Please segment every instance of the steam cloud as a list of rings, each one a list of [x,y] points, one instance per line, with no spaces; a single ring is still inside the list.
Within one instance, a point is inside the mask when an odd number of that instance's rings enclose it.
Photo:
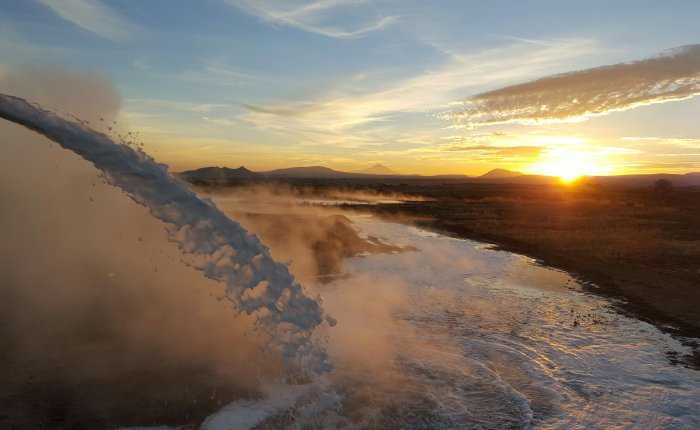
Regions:
[[[700,44],[676,48],[654,57],[629,63],[623,63],[547,77],[527,83],[507,87],[469,97],[459,102],[463,109],[446,113],[446,117],[468,127],[510,123],[530,124],[544,122],[574,121],[649,104],[685,99],[700,94]]]
[[[10,423],[22,422],[28,428],[63,426],[74,428],[102,428],[149,423],[154,420],[176,424],[202,418],[230,399],[256,395],[262,365],[266,377],[274,379],[283,369],[276,358],[260,353],[271,342],[267,332],[254,330],[255,315],[236,315],[228,301],[215,301],[223,295],[221,285],[183,263],[183,252],[167,238],[163,223],[150,216],[146,208],[136,204],[119,189],[107,184],[103,173],[76,156],[23,127],[3,121],[0,125],[0,237],[0,400],[0,415]],[[0,91],[21,95],[94,123],[112,123],[119,113],[120,95],[109,82],[95,74],[56,69],[5,68],[0,76]],[[243,300],[251,305],[261,299],[249,293]],[[179,232],[191,239],[195,229]],[[247,236],[242,239],[248,244],[255,239]],[[199,257],[192,265],[204,264]]]
[[[201,200],[182,182],[176,180],[168,174],[165,166],[155,163],[151,158],[124,145],[117,145],[105,135],[37,108],[20,98],[0,95],[0,116],[44,135],[90,161],[104,173],[107,181],[122,189],[136,202],[146,207],[153,216],[165,222],[170,239],[180,245],[193,266],[210,278],[226,284],[225,298],[233,303],[238,310],[255,315],[260,328],[271,334],[270,346],[281,351],[285,358],[307,371],[328,370],[330,366],[322,349],[311,341],[310,334],[314,327],[322,322],[323,314],[317,301],[305,295],[300,285],[295,282],[285,266],[272,260],[266,247],[237,223],[228,218],[212,204]]]

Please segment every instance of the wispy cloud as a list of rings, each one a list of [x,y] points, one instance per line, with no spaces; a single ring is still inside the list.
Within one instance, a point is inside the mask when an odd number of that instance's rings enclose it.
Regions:
[[[634,162],[628,162],[623,165],[631,172],[628,173],[672,173],[681,174],[700,169],[700,162],[696,161],[664,162],[657,162],[638,161]]]
[[[449,146],[444,148],[445,151],[454,152],[458,152],[474,154],[492,154],[501,157],[505,156],[531,158],[540,155],[546,147],[540,146],[521,146],[507,147],[488,145],[473,145],[471,146]]]
[[[366,3],[366,0],[318,0],[310,2],[306,1],[302,2],[285,0],[228,0],[228,2],[249,14],[268,22],[287,26],[333,38],[356,38],[361,37],[369,33],[387,28],[398,21],[399,16],[385,16],[368,23],[361,24],[355,28],[351,29],[340,28],[325,23],[332,21],[332,15],[338,9]]]
[[[196,103],[171,100],[149,99],[136,99],[132,98],[124,101],[128,106],[141,106],[149,108],[159,108],[172,109],[195,113],[207,113],[218,109],[230,107],[228,104],[214,103]]]
[[[644,105],[686,99],[700,94],[700,45],[691,45],[678,48],[644,60],[595,68],[557,75],[472,96],[459,103],[460,108],[445,115],[466,127],[495,124],[516,123],[525,124],[582,120],[592,116],[604,115],[616,111],[621,111]]]
[[[222,58],[218,58],[211,60],[206,60],[202,64],[191,70],[187,70],[179,76],[180,79],[193,82],[200,84],[204,83],[220,87],[237,87],[254,85],[256,84],[269,86],[283,80],[279,78],[274,78],[267,73],[247,69],[230,65]]]
[[[306,131],[344,132],[352,129],[355,133],[358,127],[370,125],[376,127],[397,115],[408,114],[420,114],[427,118],[430,113],[442,109],[461,92],[526,79],[542,71],[552,71],[565,66],[567,62],[596,53],[599,49],[593,42],[579,40],[569,40],[542,46],[520,43],[470,54],[454,54],[443,64],[412,77],[399,80],[386,79],[386,87],[378,91],[359,93],[331,87],[323,96],[311,100],[262,106],[250,104],[243,105],[249,111],[240,118],[264,129],[272,129]]]
[[[39,3],[50,9],[62,18],[76,25],[101,37],[112,40],[126,40],[133,31],[133,26],[120,14],[97,0],[38,0]]]
[[[683,148],[700,149],[700,138],[676,138],[660,137],[648,136],[644,137],[630,136],[626,136],[621,138],[622,141],[647,143],[658,144],[663,144],[664,146],[671,145],[678,148]]]

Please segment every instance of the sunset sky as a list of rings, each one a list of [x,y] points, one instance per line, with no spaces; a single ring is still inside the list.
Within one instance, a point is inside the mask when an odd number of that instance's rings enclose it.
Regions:
[[[267,170],[282,167],[320,165],[352,172],[380,163],[401,173],[478,175],[497,167],[532,173],[565,174],[682,173],[700,170],[700,97],[700,2],[696,0],[481,1],[361,0],[190,0],[3,0],[0,10],[0,76],[28,76],[39,70],[49,73],[93,72],[112,84],[122,99],[116,129],[138,133],[146,151],[175,171],[211,165]]]

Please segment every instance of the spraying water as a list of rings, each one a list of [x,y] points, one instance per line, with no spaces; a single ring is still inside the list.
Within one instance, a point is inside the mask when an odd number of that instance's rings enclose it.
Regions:
[[[239,397],[201,422],[201,429],[257,428],[262,429],[295,428],[441,429],[700,428],[700,375],[696,370],[669,364],[668,357],[681,357],[689,348],[645,323],[618,314],[606,300],[585,294],[569,275],[539,265],[518,255],[494,251],[474,242],[449,238],[411,227],[356,216],[352,219],[360,235],[416,251],[359,256],[345,259],[343,269],[349,274],[323,286],[326,308],[342,322],[327,342],[335,362],[334,370],[308,385],[263,384],[261,397]],[[103,171],[107,179],[168,224],[169,236],[187,253],[191,264],[211,278],[228,283],[226,296],[238,310],[257,315],[259,326],[270,334],[272,347],[286,355],[288,362],[304,370],[329,370],[328,355],[311,337],[325,316],[317,301],[306,296],[285,267],[273,261],[264,245],[211,204],[198,198],[145,154],[114,143],[106,136],[46,112],[18,98],[0,95],[0,116],[38,132],[85,157]],[[227,203],[223,196],[219,208],[244,211],[242,200]]]
[[[166,223],[169,239],[177,243],[188,257],[190,264],[212,279],[226,284],[225,299],[230,300],[239,311],[256,316],[256,326],[270,335],[269,349],[281,353],[287,364],[299,370],[320,373],[332,369],[328,355],[316,339],[312,337],[313,330],[326,319],[333,326],[334,320],[323,313],[318,300],[307,296],[284,265],[273,260],[268,249],[252,234],[218,210],[212,202],[200,200],[185,184],[169,175],[166,166],[158,163],[144,153],[114,142],[106,135],[90,129],[82,124],[67,120],[33,105],[21,98],[0,94],[0,117],[16,123],[45,136],[89,161],[104,173],[107,182],[122,189],[130,198],[147,208],[152,216]]]

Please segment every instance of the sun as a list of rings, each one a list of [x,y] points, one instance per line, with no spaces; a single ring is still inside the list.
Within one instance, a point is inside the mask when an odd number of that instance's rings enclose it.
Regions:
[[[580,177],[587,175],[597,175],[600,170],[596,164],[591,162],[574,158],[565,158],[561,159],[553,159],[547,160],[543,166],[543,173],[549,176],[557,176],[565,182],[571,182]]]
[[[529,170],[533,173],[559,177],[563,181],[569,183],[583,176],[595,176],[608,174],[610,172],[609,163],[592,153],[583,151],[578,151],[567,149],[554,148],[543,154],[540,160],[532,165]]]

